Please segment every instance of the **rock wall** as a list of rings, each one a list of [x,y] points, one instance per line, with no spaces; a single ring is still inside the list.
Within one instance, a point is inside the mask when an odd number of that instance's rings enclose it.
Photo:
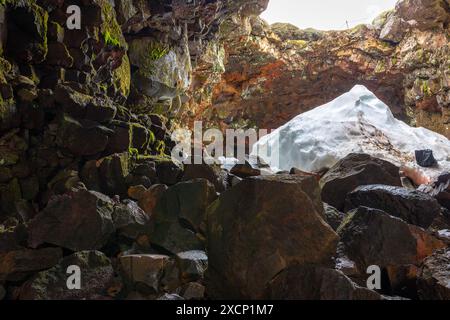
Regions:
[[[288,24],[275,24],[271,26],[257,17],[243,17],[235,16],[222,25],[221,33],[227,40],[221,55],[225,72],[214,81],[204,82],[204,71],[194,73],[194,83],[200,83],[201,90],[193,95],[186,114],[190,114],[192,119],[205,119],[213,126],[219,126],[224,129],[230,127],[251,127],[274,129],[301,113],[331,100],[358,84],[365,85],[391,107],[397,117],[414,125],[426,127],[450,137],[449,124],[450,119],[449,66],[449,2],[445,0],[434,0],[412,1],[404,0],[399,2],[394,10],[382,14],[370,25],[361,25],[349,30],[324,32],[310,29],[302,30]],[[216,62],[212,69],[220,69],[223,65]]]

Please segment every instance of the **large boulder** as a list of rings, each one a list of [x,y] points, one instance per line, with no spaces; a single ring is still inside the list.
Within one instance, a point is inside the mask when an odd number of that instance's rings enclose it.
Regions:
[[[26,300],[85,300],[112,298],[109,295],[109,289],[113,289],[117,285],[114,278],[114,271],[110,261],[103,253],[96,251],[83,251],[64,258],[59,264],[48,270],[38,273],[29,280],[20,288],[19,299]],[[79,290],[74,290],[68,289],[67,282],[70,275],[67,273],[69,266],[79,266],[81,273],[81,285]]]
[[[425,300],[450,300],[450,249],[447,249],[437,252],[433,255],[425,260],[418,277],[419,297]]]
[[[294,266],[285,270],[274,278],[269,287],[267,297],[271,299],[280,300],[382,300],[382,296],[377,292],[358,286],[342,273],[336,270],[327,268],[310,266]]]
[[[136,239],[142,235],[148,235],[150,231],[149,216],[140,208],[136,202],[130,201],[128,200],[123,203],[116,205],[112,216],[115,227],[121,236],[132,239]]]
[[[430,196],[422,192],[408,189],[383,185],[370,185],[357,188],[347,196],[346,205],[346,209],[351,210],[363,206],[382,210],[391,215],[402,219],[407,223],[426,228],[430,227],[434,220],[441,213],[441,207],[437,200]]]
[[[274,277],[292,264],[328,265],[336,251],[338,236],[324,220],[323,206],[320,196],[320,189],[316,179],[310,176],[277,175],[275,176],[264,176],[246,179],[233,188],[225,192],[208,210],[208,230],[207,234],[209,266],[207,271],[208,293],[213,298],[254,299],[263,298],[265,288]]]
[[[74,251],[89,250],[94,250],[102,248],[107,242],[109,238],[115,230],[112,217],[114,208],[114,204],[110,198],[97,192],[80,189],[64,195],[56,196],[50,200],[46,208],[33,219],[30,223],[30,230],[29,243],[31,247],[35,248],[44,243],[54,244]]]
[[[433,254],[434,251],[446,247],[443,242],[428,234],[425,230],[413,225],[409,225],[402,220],[379,210],[364,207],[360,207],[350,213],[338,231],[346,254],[351,260],[355,262],[359,270],[363,275],[369,266],[375,265],[381,268],[387,269],[391,267],[395,268],[407,265],[412,265],[419,266],[425,258]],[[396,272],[391,268],[392,274]]]
[[[180,183],[170,188],[162,195],[155,208],[152,217],[153,227],[153,231],[151,235],[151,243],[174,253],[192,250],[200,250],[205,248],[201,240],[197,235],[201,230],[206,217],[206,209],[217,197],[213,186],[206,179],[197,179],[195,180]]]
[[[402,186],[398,167],[384,160],[378,159],[366,154],[350,154],[335,165],[323,176],[320,182],[322,189],[322,197],[323,201],[340,210],[344,210],[345,196],[359,186],[374,184],[382,184],[396,186]]]

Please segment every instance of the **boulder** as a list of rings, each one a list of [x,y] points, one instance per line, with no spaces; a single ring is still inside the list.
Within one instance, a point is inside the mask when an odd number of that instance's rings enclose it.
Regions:
[[[358,286],[342,273],[336,270],[327,268],[311,266],[292,266],[283,271],[272,280],[268,288],[267,298],[275,300],[382,300],[382,296],[377,292]]]
[[[213,184],[217,192],[222,192],[226,190],[227,184],[227,176],[225,172],[218,166],[214,165],[202,164],[192,164],[184,166],[184,171],[182,181],[187,181],[195,179],[204,179],[208,180],[212,184]]]
[[[57,145],[66,149],[76,156],[91,156],[100,153],[105,150],[108,142],[109,136],[112,132],[111,130],[95,122],[88,120],[76,120],[66,115],[62,119],[58,132]]]
[[[193,250],[200,250],[205,248],[197,234],[201,231],[201,226],[204,222],[206,217],[206,209],[216,198],[216,194],[214,188],[207,180],[201,179],[194,180],[180,183],[170,188],[162,195],[155,208],[152,217],[153,227],[153,231],[151,235],[151,243],[174,253]]]
[[[230,173],[241,178],[245,178],[258,176],[261,175],[261,171],[259,168],[255,168],[247,161],[245,161],[245,164],[236,164],[232,169],[231,167]]]
[[[139,205],[149,217],[152,215],[157,204],[159,200],[168,189],[167,185],[156,184],[147,189],[141,186],[134,187],[130,187],[128,191],[129,196],[134,199],[138,201]]]
[[[151,289],[155,293],[159,292],[161,280],[167,267],[170,263],[170,257],[163,255],[127,255],[120,257],[120,265],[126,279],[134,285],[142,284]]]
[[[430,227],[434,220],[441,212],[441,207],[437,200],[430,196],[419,191],[412,191],[408,189],[383,185],[370,185],[359,187],[348,195],[346,201],[346,209],[349,210],[363,206],[381,210],[393,216],[403,219],[405,222],[425,228]]]
[[[212,298],[259,299],[263,297],[265,288],[274,277],[292,264],[330,265],[337,246],[338,236],[324,220],[323,204],[320,197],[320,190],[317,180],[310,176],[276,175],[248,178],[222,194],[220,198],[208,208],[208,230],[207,235],[209,264],[207,274],[207,283],[208,293]]]
[[[35,248],[44,243],[52,244],[75,251],[86,250],[94,250],[102,248],[106,243],[115,230],[112,218],[114,208],[114,204],[110,198],[102,194],[96,192],[79,189],[64,195],[56,196],[50,200],[46,208],[33,219],[30,223],[30,230],[29,243],[31,247]]]
[[[322,200],[340,211],[344,209],[346,195],[359,186],[374,184],[382,184],[396,186],[401,186],[399,168],[392,164],[384,160],[378,159],[366,154],[350,154],[335,165],[323,176],[320,182],[322,189]]]
[[[447,209],[450,210],[450,172],[445,172],[438,177],[434,182],[428,185],[424,185],[420,186],[418,190],[424,192],[437,199],[440,204]]]
[[[203,279],[206,270],[208,266],[208,257],[204,251],[186,251],[188,252],[177,253],[176,258],[179,268],[181,274],[181,278],[183,282],[189,282],[198,280]]]
[[[66,257],[57,265],[47,271],[43,271],[34,276],[29,280],[20,288],[19,299],[24,300],[91,300],[108,298],[108,290],[115,284],[114,271],[110,261],[103,253],[96,251],[82,251]],[[79,266],[81,273],[81,286],[79,290],[74,290],[68,289],[67,285],[69,274],[67,273],[70,266]]]
[[[136,202],[130,201],[126,201],[123,203],[115,206],[114,211],[112,216],[115,227],[118,231],[120,235],[132,239],[136,239],[142,235],[148,235],[150,229],[149,220],[149,216],[140,208]]]
[[[17,281],[22,280],[32,273],[50,268],[57,264],[62,257],[62,250],[59,248],[45,248],[37,250],[23,249],[0,254],[0,281]]]
[[[196,282],[192,282],[183,286],[180,291],[180,295],[186,300],[202,300],[205,298],[205,294],[206,288],[201,284]]]
[[[425,260],[418,276],[419,298],[425,300],[450,300],[450,249],[440,250]]]
[[[409,225],[402,220],[392,216],[380,210],[363,207],[360,207],[350,213],[338,231],[346,253],[351,260],[355,261],[361,274],[365,272],[370,265],[375,265],[385,268],[391,266],[413,265],[419,266],[425,258],[433,254],[434,251],[443,248],[445,244],[417,226]]]

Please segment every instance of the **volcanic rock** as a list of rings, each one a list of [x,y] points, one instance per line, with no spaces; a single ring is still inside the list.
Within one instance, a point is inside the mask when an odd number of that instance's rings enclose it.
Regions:
[[[425,260],[418,277],[419,297],[424,300],[450,300],[450,248],[437,252]]]
[[[403,219],[405,222],[425,228],[430,227],[434,220],[441,212],[441,207],[437,200],[426,194],[419,191],[412,191],[407,189],[396,187],[381,185],[370,185],[357,188],[347,196],[346,205],[346,209],[351,210],[363,206],[381,210],[393,216]]]
[[[322,197],[323,201],[340,210],[344,210],[345,198],[349,193],[360,186],[374,184],[382,184],[396,186],[401,186],[401,182],[399,172],[399,168],[392,164],[384,160],[378,159],[366,154],[350,154],[335,165],[323,176],[320,182],[322,189]]]
[[[338,236],[324,220],[323,204],[320,198],[320,191],[316,178],[309,176],[277,175],[246,179],[231,189],[222,194],[220,198],[208,208],[208,231],[207,236],[209,265],[207,273],[208,294],[214,298],[239,298],[256,299],[264,297],[264,288],[275,276],[292,264],[305,264],[326,265],[331,263],[331,257],[335,254]]]

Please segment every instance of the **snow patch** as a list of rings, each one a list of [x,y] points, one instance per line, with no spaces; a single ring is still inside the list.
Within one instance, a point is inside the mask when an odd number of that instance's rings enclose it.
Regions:
[[[450,170],[450,141],[444,136],[423,128],[414,128],[399,120],[395,119],[389,107],[380,100],[370,91],[362,85],[357,85],[349,92],[326,104],[298,116],[270,134],[262,138],[254,145],[252,155],[258,155],[275,170],[289,170],[294,167],[307,172],[317,172],[325,168],[329,168],[351,153],[365,153],[391,162],[399,166],[418,168],[415,159],[415,150],[432,149],[440,167],[434,168],[420,168],[425,174],[431,178],[446,170]]]

